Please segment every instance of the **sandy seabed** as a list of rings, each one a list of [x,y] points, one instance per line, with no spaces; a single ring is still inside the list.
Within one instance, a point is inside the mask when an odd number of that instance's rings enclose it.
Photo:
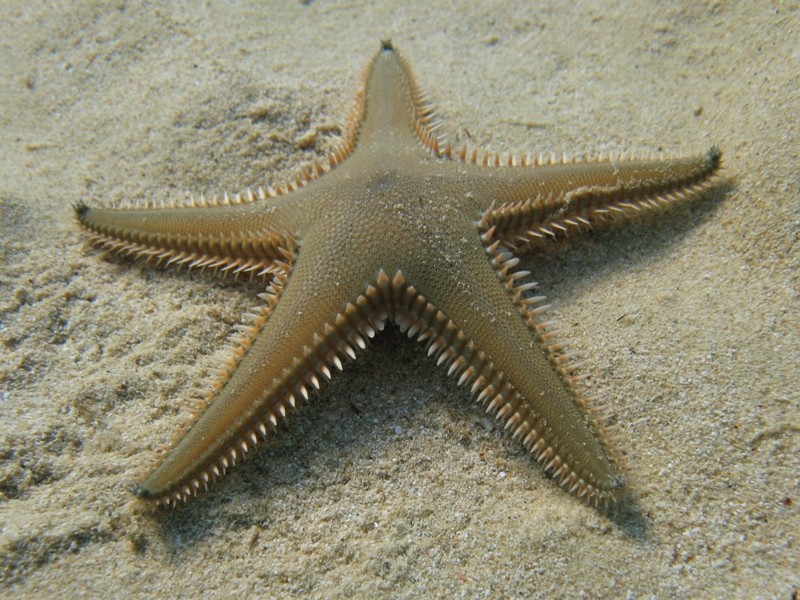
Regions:
[[[210,597],[569,597],[790,598],[800,590],[800,320],[798,316],[800,9],[797,2],[576,2],[569,5],[507,2],[308,2],[211,4],[6,2],[0,33],[0,596],[183,596],[202,590]],[[193,383],[259,290],[196,273],[166,272],[104,255],[87,247],[72,219],[72,205],[79,200],[106,206],[125,199],[183,197],[187,192],[222,193],[279,181],[334,146],[361,68],[388,36],[405,52],[445,118],[444,133],[501,151],[695,154],[716,143],[723,151],[728,182],[706,199],[628,227],[594,232],[527,259],[574,349],[587,356],[594,392],[602,398],[627,465],[634,502],[607,515],[583,505],[549,480],[519,444],[489,425],[464,391],[396,331],[387,332],[276,439],[209,493],[181,510],[151,515],[128,492],[183,420]]]

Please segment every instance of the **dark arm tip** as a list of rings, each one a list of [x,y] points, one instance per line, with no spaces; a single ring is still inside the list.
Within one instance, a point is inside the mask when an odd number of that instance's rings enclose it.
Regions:
[[[134,495],[138,498],[148,500],[152,499],[154,496],[150,492],[146,490],[140,485],[135,485],[131,490]]]
[[[78,201],[73,207],[75,211],[76,216],[78,220],[82,220],[86,214],[90,209],[83,201]]]
[[[712,146],[709,150],[706,156],[708,161],[711,164],[713,171],[720,167],[721,161],[722,152],[718,146]]]

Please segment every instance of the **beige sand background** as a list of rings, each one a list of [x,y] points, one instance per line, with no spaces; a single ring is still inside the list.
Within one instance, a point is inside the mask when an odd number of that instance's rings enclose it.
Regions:
[[[615,3],[427,2],[242,2],[225,4],[4,2],[0,30],[0,595],[187,596],[364,597],[377,594],[398,597],[790,597],[800,589],[800,388],[798,338],[800,19],[797,2],[623,2]],[[606,517],[560,490],[519,446],[487,423],[467,395],[395,331],[386,333],[277,439],[210,493],[182,510],[153,516],[141,511],[128,492],[181,422],[194,381],[258,290],[195,273],[163,272],[88,249],[72,221],[71,204],[239,190],[279,179],[334,146],[360,69],[388,36],[414,63],[421,83],[438,102],[448,134],[499,150],[696,153],[720,145],[732,184],[701,203],[622,229],[591,234],[528,260],[576,349],[589,356],[594,388],[606,403],[628,464],[635,505]]]

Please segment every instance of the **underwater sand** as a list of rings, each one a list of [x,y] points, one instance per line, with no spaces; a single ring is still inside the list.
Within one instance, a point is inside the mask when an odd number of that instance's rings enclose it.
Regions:
[[[800,589],[800,319],[798,315],[800,12],[797,2],[580,2],[553,6],[506,2],[272,2],[239,2],[223,11],[189,4],[30,3],[6,1],[0,37],[0,596],[177,596],[368,597],[738,597],[789,598]],[[387,36],[407,55],[445,120],[444,133],[500,151],[693,154],[720,145],[730,182],[704,200],[622,229],[597,231],[526,259],[574,349],[591,359],[588,370],[626,460],[634,502],[605,516],[557,488],[519,444],[491,426],[465,391],[394,329],[385,333],[274,441],[203,497],[178,511],[150,514],[128,492],[184,420],[193,384],[259,290],[197,273],[164,272],[89,249],[72,220],[75,201],[109,205],[124,199],[183,197],[187,191],[217,193],[278,181],[334,145],[361,69]]]

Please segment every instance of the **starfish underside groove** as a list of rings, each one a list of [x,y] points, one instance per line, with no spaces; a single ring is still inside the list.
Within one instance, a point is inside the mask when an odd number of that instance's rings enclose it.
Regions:
[[[716,180],[722,163],[717,149],[692,158],[563,160],[498,155],[444,143],[436,131],[440,120],[418,87],[407,61],[386,41],[366,68],[340,144],[330,155],[283,186],[214,199],[110,209],[76,206],[77,219],[99,247],[165,265],[207,269],[264,280],[263,304],[247,313],[232,336],[224,357],[205,382],[200,413],[136,489],[138,496],[173,506],[207,488],[275,431],[285,418],[366,347],[368,341],[389,322],[426,345],[428,353],[475,396],[566,490],[597,506],[615,501],[625,484],[619,460],[592,408],[579,391],[578,364],[556,338],[553,325],[539,318],[546,307],[512,252],[521,252],[562,236],[700,194]]]

